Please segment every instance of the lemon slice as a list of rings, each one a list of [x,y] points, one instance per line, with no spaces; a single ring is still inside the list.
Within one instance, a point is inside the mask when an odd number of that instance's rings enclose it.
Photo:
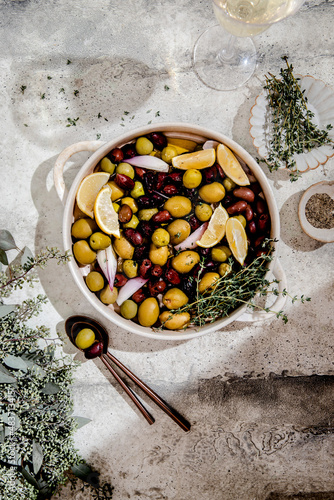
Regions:
[[[96,222],[101,230],[107,234],[115,236],[116,238],[120,238],[120,231],[119,227],[118,216],[114,208],[111,198],[112,191],[110,187],[107,185],[100,190],[96,198],[94,205],[94,213]]]
[[[215,162],[216,158],[216,154],[215,149],[211,148],[209,149],[196,151],[176,156],[172,158],[172,164],[174,168],[178,168],[184,170],[191,169],[203,169],[212,166]]]
[[[86,215],[94,219],[94,205],[97,195],[101,189],[108,181],[110,177],[110,174],[106,172],[97,172],[89,175],[84,178],[81,182],[78,189],[76,196],[77,205],[80,210]]]
[[[247,176],[239,162],[235,156],[229,148],[223,144],[219,144],[217,147],[217,160],[219,164],[222,168],[227,177],[228,177],[233,181],[240,186],[245,186],[251,184]]]
[[[230,217],[226,224],[226,236],[228,244],[233,255],[238,262],[243,266],[248,251],[248,247],[247,236],[244,228],[241,222],[235,217]]]
[[[229,216],[227,212],[224,207],[220,204],[215,210],[211,218],[208,226],[206,230],[202,236],[200,240],[196,241],[197,245],[203,248],[209,248],[215,245],[223,238],[225,234],[226,226]]]

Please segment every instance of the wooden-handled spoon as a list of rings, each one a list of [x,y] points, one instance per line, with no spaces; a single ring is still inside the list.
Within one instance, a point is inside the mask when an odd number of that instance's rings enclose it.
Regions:
[[[109,335],[103,326],[95,320],[86,316],[76,315],[68,318],[65,322],[65,330],[72,344],[79,349],[75,343],[75,339],[80,330],[84,328],[89,328],[93,330],[97,342],[89,349],[83,351],[88,359],[99,357],[132,400],[150,424],[153,424],[155,420],[140,401],[132,390],[122,379],[111,365],[110,360],[131,379],[149,397],[171,418],[185,431],[189,431],[191,426],[189,422],[166,402],[161,397],[124,365],[113,355],[108,350]]]

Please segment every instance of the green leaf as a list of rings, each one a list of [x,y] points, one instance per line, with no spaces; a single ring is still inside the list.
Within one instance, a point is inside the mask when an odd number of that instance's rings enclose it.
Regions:
[[[21,265],[24,266],[27,264],[29,264],[33,258],[33,255],[31,251],[28,247],[24,247],[21,257]]]
[[[77,423],[77,429],[78,429],[86,425],[90,422],[91,422],[91,419],[83,417],[77,416],[73,416]]]
[[[28,468],[22,468],[21,472],[22,474],[29,484],[33,485],[37,490],[39,487],[38,483],[35,478],[31,475],[27,469]]]
[[[71,469],[74,475],[79,478],[83,480],[90,474],[92,473],[92,471],[90,467],[86,464],[84,463],[80,463],[72,466]]]
[[[5,368],[1,363],[0,365],[0,383],[16,383],[16,378],[12,375],[10,371]]]
[[[51,382],[48,382],[41,391],[43,394],[50,395],[58,393],[60,390],[61,389],[60,386]]]
[[[17,307],[18,306],[14,304],[10,305],[4,304],[0,304],[0,318],[3,318],[9,314],[15,311]]]
[[[20,357],[18,357],[10,354],[5,357],[3,361],[5,365],[11,368],[19,370],[26,371],[28,367],[25,361]]]
[[[8,250],[17,248],[16,244],[13,237],[9,231],[5,230],[0,230],[0,249],[6,251]]]
[[[36,475],[39,471],[42,465],[44,456],[43,451],[40,445],[37,441],[33,440],[33,449],[32,453],[33,467],[34,474]]]
[[[3,264],[8,266],[8,261],[7,256],[4,250],[0,249],[0,260],[1,264]]]

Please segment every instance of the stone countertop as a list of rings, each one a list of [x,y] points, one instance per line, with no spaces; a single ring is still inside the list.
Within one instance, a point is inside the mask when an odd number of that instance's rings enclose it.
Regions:
[[[99,469],[103,479],[114,484],[114,500],[193,500],[267,500],[297,498],[334,499],[333,460],[333,271],[334,259],[333,244],[323,244],[309,238],[300,228],[296,210],[303,191],[316,182],[334,180],[334,159],[291,184],[285,171],[270,173],[263,167],[274,192],[281,219],[281,238],[278,255],[287,276],[289,293],[312,297],[308,304],[286,302],[287,324],[277,319],[252,324],[236,322],[217,332],[185,342],[148,340],[107,324],[113,353],[192,422],[192,431],[186,435],[163,412],[145,399],[157,422],[150,427],[99,362],[82,360],[73,389],[75,414],[91,419],[90,423],[76,432],[76,445],[85,459]],[[1,225],[12,232],[18,244],[39,250],[47,245],[62,247],[62,206],[53,187],[52,170],[57,156],[66,147],[78,141],[100,139],[104,142],[146,123],[185,122],[204,126],[230,136],[256,157],[249,132],[250,110],[268,72],[277,73],[282,65],[281,56],[286,54],[298,74],[310,74],[334,88],[333,41],[334,1],[308,0],[296,15],[281,22],[254,38],[259,54],[256,73],[241,89],[220,93],[206,87],[196,78],[191,65],[192,48],[199,35],[209,26],[216,24],[210,2],[130,0],[0,0],[1,23],[0,46],[0,95],[2,106]],[[50,299],[40,320],[53,330],[64,331],[64,319],[79,312],[97,317],[95,312],[76,287],[67,268],[52,267],[40,273],[41,287]],[[69,186],[88,155],[82,152],[68,162],[64,179]],[[63,492],[61,498],[82,498],[80,493]],[[64,351],[74,354],[69,344]]]

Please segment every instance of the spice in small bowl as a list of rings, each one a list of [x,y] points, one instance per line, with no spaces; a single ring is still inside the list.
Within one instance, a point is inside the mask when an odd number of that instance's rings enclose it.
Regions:
[[[298,214],[301,226],[305,233],[312,238],[322,242],[334,242],[334,181],[323,181],[313,185],[305,191],[300,201],[299,206]]]

